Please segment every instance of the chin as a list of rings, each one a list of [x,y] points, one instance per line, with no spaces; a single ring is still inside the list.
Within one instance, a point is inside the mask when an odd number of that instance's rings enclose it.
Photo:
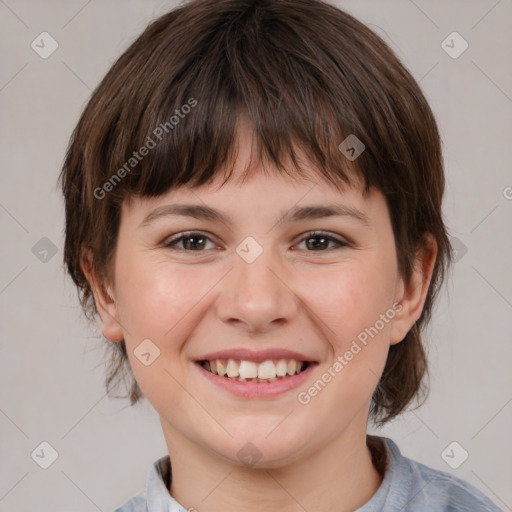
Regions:
[[[279,431],[283,424],[276,429],[277,422],[273,421],[271,428],[261,430],[253,428],[244,430],[242,435],[237,435],[223,442],[223,446],[210,446],[215,452],[232,464],[243,466],[252,469],[273,469],[287,466],[306,454],[305,449],[310,442],[303,431],[300,438],[286,429]],[[211,437],[208,441],[211,445]]]

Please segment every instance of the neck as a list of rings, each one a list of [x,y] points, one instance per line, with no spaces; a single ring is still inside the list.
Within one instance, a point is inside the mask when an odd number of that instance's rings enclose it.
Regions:
[[[350,432],[325,445],[313,454],[282,467],[269,469],[254,469],[231,463],[169,430],[169,425],[163,425],[170,455],[172,468],[172,480],[170,492],[176,501],[188,509],[204,512],[224,512],[233,510],[258,511],[265,509],[286,512],[301,510],[314,510],[318,512],[351,512],[362,506],[375,494],[382,481],[382,476],[372,463],[372,456],[366,441],[366,432],[356,435]]]

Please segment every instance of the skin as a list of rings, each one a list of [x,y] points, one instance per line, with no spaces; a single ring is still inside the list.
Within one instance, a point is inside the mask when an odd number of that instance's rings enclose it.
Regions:
[[[396,250],[388,209],[383,195],[375,189],[365,198],[357,184],[340,192],[311,169],[311,179],[301,180],[274,173],[255,172],[242,184],[236,182],[241,171],[251,162],[252,132],[243,124],[238,133],[238,154],[233,178],[220,188],[220,179],[207,186],[177,189],[156,198],[134,198],[123,204],[112,282],[100,282],[84,263],[102,320],[104,337],[126,342],[130,363],[139,386],[159,415],[172,464],[173,479],[170,492],[183,506],[206,512],[233,510],[328,511],[350,511],[365,504],[377,490],[383,479],[374,466],[365,440],[371,396],[382,373],[390,345],[400,342],[421,314],[437,252],[435,241],[428,237],[409,283],[405,283],[398,272]],[[269,399],[242,399],[206,383],[198,374],[194,360],[208,352],[237,346],[256,350],[275,347],[299,351],[319,362],[303,387]],[[401,303],[400,312],[306,405],[299,404],[297,394],[311,386],[350,346],[359,333],[373,324],[396,303]],[[352,217],[330,217],[276,225],[280,213],[300,204],[324,206],[329,202],[358,208],[370,218],[369,228]],[[209,206],[232,216],[233,224],[175,216],[163,217],[141,228],[142,220],[157,207],[176,203],[190,203]],[[160,356],[147,367],[133,355],[138,345],[147,337],[160,349]],[[250,235],[264,250],[254,262],[248,263],[235,252],[238,245]],[[248,441],[256,445],[261,457],[251,468],[243,464],[236,454]],[[197,230],[209,237],[183,240],[173,248],[164,245],[173,235]],[[351,245],[324,244],[307,233],[318,229]]]

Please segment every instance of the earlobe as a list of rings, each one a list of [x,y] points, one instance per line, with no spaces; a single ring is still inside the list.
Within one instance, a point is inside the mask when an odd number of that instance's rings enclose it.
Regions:
[[[399,296],[395,299],[400,305],[400,309],[395,317],[392,328],[390,343],[392,345],[401,342],[415,325],[417,321],[421,316],[431,281],[434,267],[437,255],[437,244],[433,236],[429,234],[427,234],[421,247],[417,252],[412,274],[408,284],[401,281],[400,285]]]
[[[111,341],[116,342],[122,341],[124,337],[121,326],[118,320],[118,307],[112,290],[110,285],[104,282],[96,275],[92,261],[92,255],[88,250],[82,259],[82,269],[91,287],[93,294],[97,310],[102,320],[102,332],[105,338]]]
[[[122,341],[124,337],[121,326],[118,320],[118,308],[110,288],[108,288],[103,292],[101,305],[97,302],[98,310],[102,319],[102,332],[105,338],[111,341],[116,342]]]

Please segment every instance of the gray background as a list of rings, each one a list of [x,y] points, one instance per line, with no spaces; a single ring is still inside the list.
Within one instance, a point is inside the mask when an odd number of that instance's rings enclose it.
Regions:
[[[0,358],[0,511],[109,511],[143,489],[149,465],[167,452],[158,418],[147,402],[132,409],[127,402],[106,397],[104,387],[103,347],[99,330],[84,320],[72,285],[62,266],[63,204],[55,185],[68,139],[91,92],[121,52],[139,35],[148,21],[170,9],[176,3],[160,1],[44,1],[0,0],[0,39],[2,50],[0,77],[1,180],[0,203],[1,254],[0,287],[1,333]],[[512,1],[353,0],[336,3],[366,23],[388,41],[419,81],[438,119],[444,143],[447,179],[445,217],[460,258],[442,295],[428,339],[431,370],[431,394],[424,406],[387,425],[380,433],[396,440],[405,455],[468,480],[506,510],[512,510],[512,371],[512,228],[512,67]],[[60,46],[48,59],[42,59],[30,46],[42,31],[48,31]],[[45,440],[60,454],[48,469],[42,469],[30,455]],[[470,456],[455,470],[446,463],[440,453],[455,440]],[[469,48],[455,60],[440,45],[455,30],[469,43]],[[453,462],[461,459],[461,447],[448,452]]]

